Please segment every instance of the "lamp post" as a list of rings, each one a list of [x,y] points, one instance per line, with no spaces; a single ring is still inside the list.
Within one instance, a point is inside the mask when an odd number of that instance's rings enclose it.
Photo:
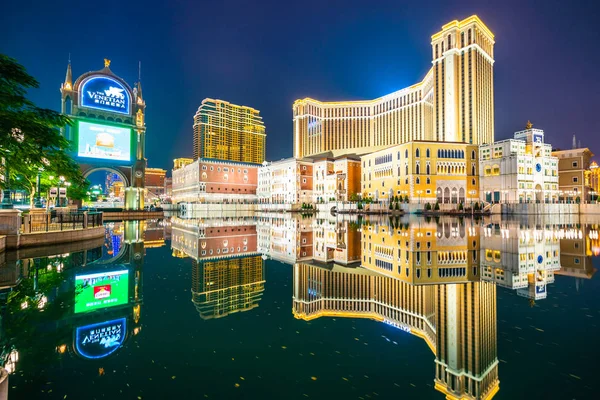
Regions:
[[[420,205],[421,201],[421,194],[424,192],[421,190],[417,190],[417,192],[416,192],[418,195],[418,202]]]
[[[66,189],[65,192],[65,206],[68,206],[68,201],[67,192],[70,187],[73,184],[70,182],[65,182]]]
[[[41,174],[43,170],[43,168],[39,168],[38,171],[36,178],[36,196],[34,206],[34,208],[43,208],[43,205],[41,201]]]
[[[0,209],[12,209],[13,207],[11,200],[10,177],[10,173],[8,163],[4,157],[2,157],[2,164],[4,168],[4,181],[3,198],[0,204]],[[7,155],[10,152],[6,151]]]
[[[58,181],[58,191],[56,201],[55,207],[61,207],[60,192],[60,188],[65,181],[65,180],[64,176],[59,176]]]

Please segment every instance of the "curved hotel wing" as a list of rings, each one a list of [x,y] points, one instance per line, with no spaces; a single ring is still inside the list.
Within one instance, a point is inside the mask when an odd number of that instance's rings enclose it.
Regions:
[[[296,101],[293,106],[294,140],[294,158],[301,158],[327,154],[335,157],[348,154],[361,155],[395,145],[417,140],[427,140],[476,144],[492,143],[494,139],[493,64],[494,35],[476,15],[460,21],[453,21],[443,26],[441,31],[431,37],[432,53],[432,67],[421,82],[374,100],[338,102],[323,102],[309,98]]]

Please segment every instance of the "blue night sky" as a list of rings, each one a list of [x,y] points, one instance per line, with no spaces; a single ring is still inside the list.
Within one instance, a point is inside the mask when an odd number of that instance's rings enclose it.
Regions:
[[[41,83],[40,89],[30,92],[31,98],[41,106],[58,110],[60,105],[59,87],[64,78],[68,56],[71,52],[74,78],[85,72],[103,68],[103,58],[112,59],[111,70],[133,84],[137,78],[138,60],[142,62],[143,95],[147,103],[147,156],[150,166],[171,169],[173,158],[192,155],[192,118],[202,99],[207,97],[218,98],[259,109],[266,125],[267,135],[267,159],[272,160],[292,156],[292,104],[295,99],[309,96],[322,100],[350,100],[375,98],[420,81],[431,65],[430,36],[449,21],[477,14],[496,35],[495,58],[495,132],[497,140],[510,137],[514,131],[522,129],[528,119],[546,132],[546,140],[556,147],[569,148],[573,134],[600,156],[599,80],[600,51],[599,6],[590,1],[461,1],[456,4],[446,1],[299,1],[139,1],[101,2],[21,0],[3,3],[0,15],[0,51],[19,60]]]

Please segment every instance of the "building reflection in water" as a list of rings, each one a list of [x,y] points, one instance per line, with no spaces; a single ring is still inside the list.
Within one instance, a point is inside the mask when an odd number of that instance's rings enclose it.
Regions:
[[[35,371],[34,365],[44,364],[57,357],[74,355],[84,359],[105,358],[116,352],[141,330],[142,280],[145,250],[143,236],[146,225],[144,221],[128,221],[121,223],[107,223],[105,239],[81,242],[47,248],[21,250],[7,255],[13,270],[19,271],[11,285],[2,285],[3,312],[2,317],[2,334],[3,338],[2,361],[7,369],[13,372],[18,368],[14,355],[26,370]],[[44,341],[34,340],[43,329]],[[24,320],[27,326],[21,326]]]
[[[466,221],[455,218],[403,218],[360,220],[345,216],[286,214],[264,214],[258,216],[180,219],[171,219],[173,256],[192,258],[192,300],[202,319],[218,318],[257,307],[265,285],[264,259],[271,259],[293,265],[293,316],[308,321],[324,316],[335,317],[366,318],[382,322],[422,338],[435,355],[435,388],[450,398],[491,399],[499,389],[497,342],[496,286],[512,290],[534,302],[545,298],[556,273],[582,277],[592,277],[591,254],[599,251],[597,228],[576,223],[551,224],[534,221]]]
[[[183,219],[175,218],[171,220],[172,248],[175,256],[192,258],[192,300],[202,320],[225,317],[233,313],[247,311],[258,307],[265,285],[264,260],[257,250],[258,242],[256,222],[254,218],[204,219]]]
[[[478,271],[479,263],[479,227],[466,227],[457,220],[449,220],[439,223],[432,222],[408,225],[391,222],[384,224],[379,222],[363,224],[357,230],[346,224],[348,237],[362,236],[362,265],[356,264],[301,262],[294,265],[293,313],[296,318],[308,320],[324,316],[367,318],[388,324],[423,339],[436,356],[435,388],[451,398],[492,398],[499,388],[497,351],[496,302],[496,285],[481,281]]]

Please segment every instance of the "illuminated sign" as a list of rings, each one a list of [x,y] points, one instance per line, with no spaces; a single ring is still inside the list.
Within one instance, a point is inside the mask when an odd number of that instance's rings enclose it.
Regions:
[[[130,95],[128,90],[120,83],[116,80],[112,78],[104,76],[97,76],[88,80],[80,87],[81,101],[81,106],[100,110],[125,114],[130,114]]]
[[[75,313],[79,313],[98,309],[126,304],[128,300],[129,279],[128,270],[118,270],[120,271],[105,272],[82,275],[76,275],[75,280],[76,291],[75,300]]]
[[[118,319],[76,328],[75,343],[76,350],[83,358],[94,359],[106,357],[116,351],[122,344],[126,335],[126,318]]]
[[[543,136],[538,134],[534,134],[533,137],[533,142],[537,144],[539,144],[543,143]]]
[[[131,129],[78,121],[78,156],[81,157],[120,161],[130,161],[131,157]]]

